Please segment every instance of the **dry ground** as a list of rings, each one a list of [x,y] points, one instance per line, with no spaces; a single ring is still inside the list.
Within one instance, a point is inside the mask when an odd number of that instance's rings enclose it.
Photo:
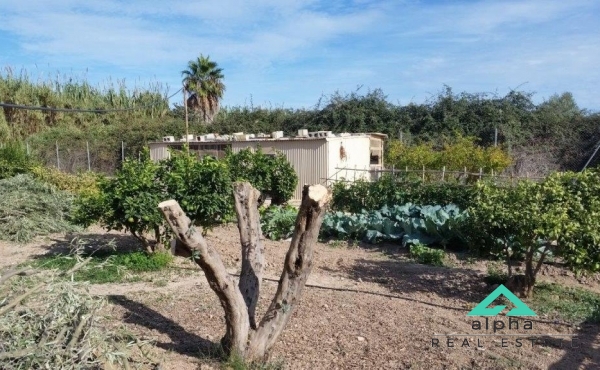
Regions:
[[[545,337],[533,344],[524,336],[473,336],[492,330],[476,332],[471,327],[472,318],[466,316],[467,312],[491,291],[482,279],[487,270],[485,262],[454,260],[452,269],[414,264],[407,260],[396,246],[383,246],[366,248],[346,245],[336,247],[319,243],[316,248],[314,269],[297,310],[272,353],[272,360],[282,362],[288,369],[600,369],[600,327],[588,323],[577,327],[540,317],[534,318],[532,330],[502,330],[502,334],[577,334],[576,341]],[[112,327],[123,327],[142,338],[154,341],[147,348],[153,358],[161,363],[161,369],[216,369],[220,367],[214,349],[224,331],[223,313],[218,301],[199,270],[189,261],[180,258],[172,269],[148,276],[144,283],[93,285],[93,293],[108,297],[110,304],[106,310],[103,324]],[[0,268],[23,262],[35,255],[62,249],[70,236],[54,236],[21,247],[0,242]],[[261,297],[260,312],[264,311],[274,293],[288,243],[266,241],[266,279]],[[220,251],[231,273],[238,272],[240,248],[236,226],[229,226],[213,230],[206,239]],[[551,280],[600,292],[600,285],[597,277],[578,282],[571,274],[549,265],[544,267],[540,280]],[[98,229],[91,229],[86,237],[105,241],[113,237],[121,245],[133,243],[126,234],[113,233],[107,234]],[[452,334],[454,348],[447,348],[447,338],[433,334]],[[432,347],[432,338],[439,338],[440,347]],[[522,347],[517,347],[517,338],[521,338]],[[504,316],[493,319],[508,321]],[[466,338],[469,346],[461,346]]]

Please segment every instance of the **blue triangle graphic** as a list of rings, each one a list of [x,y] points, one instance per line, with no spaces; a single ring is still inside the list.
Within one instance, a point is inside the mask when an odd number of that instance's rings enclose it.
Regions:
[[[495,316],[501,313],[506,307],[504,304],[489,308],[488,307],[493,301],[501,295],[503,295],[516,306],[505,315],[508,316],[537,316],[528,306],[517,297],[507,288],[503,285],[500,285],[474,308],[466,316]]]

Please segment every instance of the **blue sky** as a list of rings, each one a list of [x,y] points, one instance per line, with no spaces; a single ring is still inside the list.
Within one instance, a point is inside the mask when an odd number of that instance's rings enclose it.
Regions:
[[[456,92],[495,92],[502,95],[515,88],[536,92],[535,99],[540,102],[556,93],[571,91],[581,108],[600,110],[600,0],[449,1],[289,0],[206,0],[202,1],[176,0],[83,1],[69,0],[1,0],[0,5],[0,67],[25,68],[35,79],[60,74],[86,78],[100,86],[109,79],[124,79],[129,86],[160,82],[174,91],[181,86],[181,69],[200,54],[210,55],[224,70],[226,88],[223,105],[258,105],[278,107],[313,107],[321,95],[350,92],[362,85],[362,90],[381,88],[393,103],[423,102],[448,84]]]

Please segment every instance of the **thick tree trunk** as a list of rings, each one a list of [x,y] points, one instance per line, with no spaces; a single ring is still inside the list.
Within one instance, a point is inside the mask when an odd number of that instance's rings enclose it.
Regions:
[[[260,192],[252,187],[249,183],[235,183],[234,188],[235,208],[237,216],[241,247],[242,247],[242,266],[240,275],[239,286],[241,292],[244,298],[248,311],[250,325],[252,329],[257,329],[255,314],[256,307],[259,297],[262,278],[262,271],[264,264],[264,249],[262,241],[263,237],[261,230],[260,221],[258,210],[258,201],[260,196]]]
[[[296,221],[294,234],[286,258],[276,294],[263,318],[257,331],[251,333],[251,337],[246,356],[247,360],[258,360],[264,358],[283,330],[296,307],[307,279],[312,269],[313,255],[313,248],[317,241],[320,228],[327,204],[331,197],[327,189],[320,185],[309,186],[305,185],[303,191],[303,198]]]
[[[249,325],[247,310],[244,300],[232,277],[228,273],[218,253],[206,243],[200,232],[196,229],[175,200],[168,200],[158,205],[177,238],[189,252],[193,259],[201,268],[205,274],[211,289],[216,293],[225,312],[226,333],[222,341],[225,351],[234,352],[243,357],[248,337]]]
[[[287,255],[277,291],[265,315],[256,330],[251,330],[250,325],[254,320],[254,312],[259,296],[263,264],[264,266],[262,240],[257,204],[259,193],[247,183],[235,183],[234,193],[242,251],[242,272],[238,288],[227,273],[217,252],[207,245],[200,232],[195,229],[176,201],[172,200],[160,203],[159,207],[176,235],[178,242],[174,244],[173,248],[177,255],[191,256],[203,270],[211,287],[218,296],[225,311],[227,330],[222,342],[225,351],[230,354],[236,353],[248,361],[263,360],[283,330],[298,302],[307,279],[312,269],[313,251],[325,211],[331,195],[326,188],[320,185],[304,186],[302,203],[297,216],[295,230]]]

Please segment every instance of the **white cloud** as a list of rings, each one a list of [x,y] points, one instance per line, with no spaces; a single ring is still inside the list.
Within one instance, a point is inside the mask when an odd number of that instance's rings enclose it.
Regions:
[[[597,62],[600,58],[600,26],[597,22],[600,4],[591,0],[454,1],[450,2],[342,0],[261,0],[249,2],[242,0],[171,1],[111,0],[83,2],[76,0],[33,0],[27,1],[5,0],[0,3],[0,61],[22,66],[25,60],[50,65],[53,70],[90,68],[94,75],[106,74],[120,78],[161,80],[175,87],[180,85],[179,73],[188,61],[200,53],[208,54],[224,68],[228,89],[225,96],[226,104],[241,103],[252,94],[259,101],[270,101],[276,105],[280,99],[290,104],[304,104],[316,101],[321,93],[353,90],[359,85],[365,85],[364,89],[381,87],[393,100],[415,96],[417,101],[447,84],[458,90],[485,91],[508,88],[529,81],[528,87],[544,95],[569,90],[585,105],[600,107],[594,96],[594,89],[600,82]],[[10,52],[3,53],[2,38],[12,39]]]

